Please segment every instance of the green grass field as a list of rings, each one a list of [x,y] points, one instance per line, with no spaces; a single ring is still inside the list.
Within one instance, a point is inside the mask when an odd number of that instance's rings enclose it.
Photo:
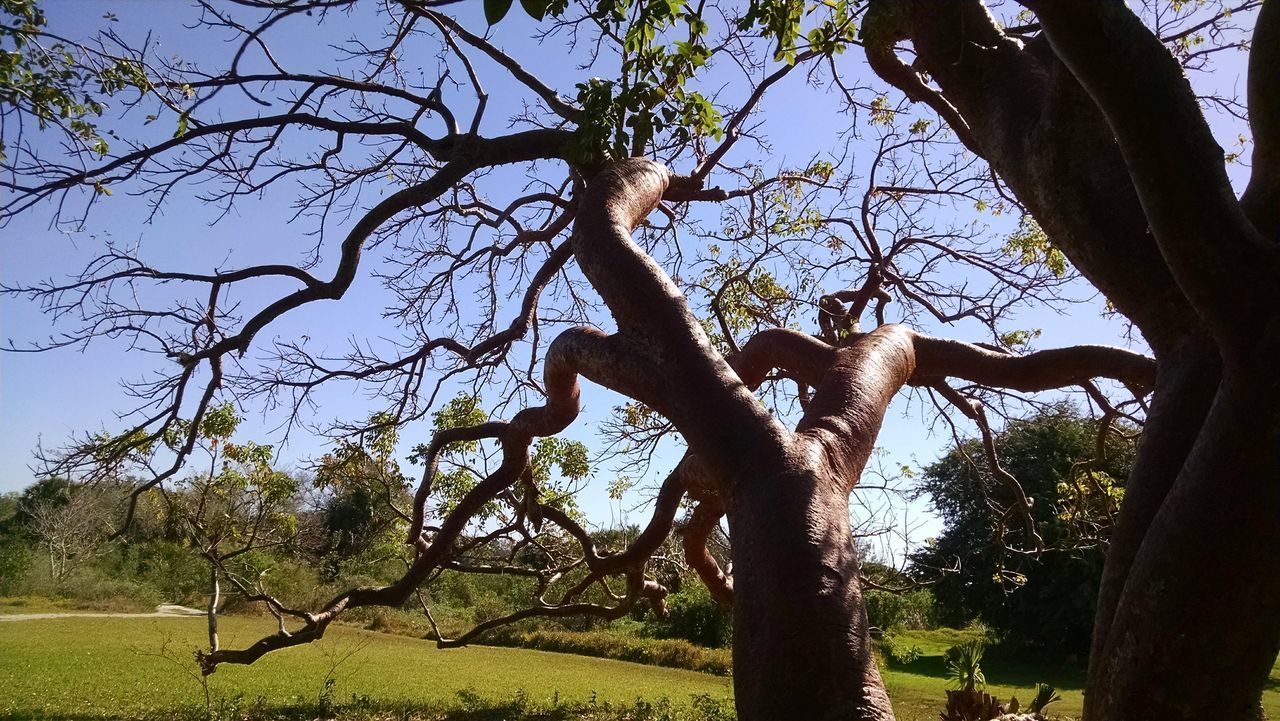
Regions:
[[[908,646],[916,645],[923,654],[920,659],[904,668],[890,669],[884,676],[899,719],[935,720],[946,688],[944,656],[948,648],[976,637],[972,632],[949,629],[940,629],[935,631],[907,631],[898,633],[897,638]],[[1057,666],[1036,666],[1012,662],[993,655],[983,660],[982,666],[988,685],[986,691],[1003,700],[1016,695],[1024,705],[1032,698],[1035,683],[1042,682],[1055,686],[1063,698],[1049,706],[1046,712],[1055,717],[1078,718],[1083,710],[1083,669]],[[1264,690],[1262,701],[1269,718],[1280,718],[1280,659],[1277,659]]]
[[[522,649],[478,647],[442,651],[425,641],[335,626],[320,643],[268,655],[251,667],[223,667],[210,680],[215,697],[232,698],[238,695],[250,703],[262,698],[271,707],[315,703],[323,690],[325,677],[336,659],[352,655],[335,670],[334,700],[349,700],[353,694],[389,704],[452,703],[467,691],[485,699],[505,700],[522,691],[534,702],[590,700],[630,703],[639,698],[687,703],[694,693],[726,699],[730,694],[730,679],[700,673]],[[100,719],[144,716],[158,709],[203,704],[202,689],[175,662],[158,656],[164,644],[192,669],[190,650],[203,643],[204,619],[118,619],[69,618],[0,623],[0,719]],[[263,620],[228,617],[222,620],[224,646],[243,645],[271,629]]]
[[[214,703],[238,698],[241,708],[262,707],[234,717],[274,719],[281,709],[314,707],[324,690],[324,680],[339,659],[330,696],[338,703],[365,696],[378,707],[458,708],[466,696],[497,703],[522,694],[534,703],[599,701],[623,705],[666,698],[683,707],[697,694],[724,700],[731,696],[730,679],[705,674],[592,658],[519,649],[483,647],[441,651],[426,641],[338,626],[332,628],[321,643],[268,655],[252,667],[224,667],[210,680]],[[168,619],[68,618],[0,623],[0,719],[71,721],[165,716],[175,709],[203,708],[203,689],[185,670],[193,670],[190,651],[204,642],[202,618]],[[942,658],[946,648],[968,638],[967,632],[943,630],[900,633],[899,638],[920,648],[924,656],[907,667],[888,670],[886,680],[899,720],[908,721],[936,720],[945,687]],[[1055,717],[1077,717],[1081,707],[1081,675],[1079,670],[1019,667],[993,658],[984,663],[990,691],[1003,699],[1015,693],[1025,704],[1035,680],[1058,686],[1064,698],[1049,709]],[[229,646],[242,645],[271,628],[265,620],[230,616],[222,619],[223,643]],[[1276,666],[1263,702],[1272,719],[1280,716],[1280,665]],[[8,612],[48,611],[31,605]],[[166,643],[172,659],[159,655]],[[481,717],[512,719],[520,714]],[[443,718],[436,714],[412,718]]]

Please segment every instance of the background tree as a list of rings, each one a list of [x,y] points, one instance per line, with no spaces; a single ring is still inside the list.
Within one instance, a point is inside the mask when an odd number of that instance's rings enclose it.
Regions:
[[[403,473],[394,457],[398,435],[393,418],[374,416],[369,423],[369,429],[354,439],[337,441],[331,451],[321,458],[315,469],[314,486],[324,494],[320,504],[327,539],[319,557],[329,577],[337,576],[345,565],[369,569],[390,563],[398,567],[402,565],[403,543],[408,517],[404,509],[410,505],[410,479]]]
[[[126,141],[103,146],[54,123],[65,145],[8,139],[6,214],[36,212],[70,224],[126,189],[158,211],[173,194],[190,191],[221,212],[266,192],[288,193],[317,236],[305,260],[206,270],[161,268],[110,242],[79,276],[6,289],[42,303],[64,322],[58,335],[35,349],[119,339],[172,360],[153,380],[130,388],[139,401],[134,425],[109,438],[90,438],[48,458],[51,470],[91,482],[113,476],[145,446],[170,438],[171,457],[147,465],[136,493],[169,483],[189,460],[205,417],[227,397],[305,410],[321,387],[348,380],[380,395],[396,425],[428,418],[449,382],[496,394],[502,419],[442,424],[416,454],[425,468],[406,515],[409,567],[398,582],[353,589],[310,611],[263,600],[298,627],[204,657],[206,671],[320,638],[333,620],[353,607],[402,605],[444,571],[522,573],[531,580],[532,605],[441,644],[461,644],[496,625],[534,616],[622,616],[641,598],[660,603],[666,592],[647,569],[687,496],[694,500],[684,539],[689,561],[716,598],[733,604],[735,697],[741,719],[893,717],[870,651],[849,507],[891,399],[908,387],[978,425],[995,478],[1002,540],[1032,551],[1042,545],[1024,490],[1000,466],[985,408],[1013,394],[1081,386],[1108,416],[1156,389],[1103,581],[1089,696],[1091,718],[1245,718],[1280,640],[1279,514],[1253,511],[1280,506],[1278,383],[1268,369],[1277,341],[1275,119],[1276,2],[1260,5],[1249,80],[1254,181],[1238,202],[1179,62],[1203,62],[1204,54],[1168,52],[1199,32],[1218,48],[1249,36],[1232,25],[1258,2],[1226,10],[1157,3],[1145,9],[1152,31],[1119,2],[1030,3],[1039,19],[1005,30],[980,3],[754,1],[743,11],[700,2],[521,3],[543,21],[541,38],[578,54],[587,70],[569,98],[430,0],[381,2],[385,33],[352,39],[325,68],[297,67],[268,50],[277,33],[366,8],[341,0],[198,3],[202,28],[231,37],[232,56],[198,64],[166,58],[111,31],[69,47],[79,67],[124,67],[128,83],[103,83],[95,93],[127,113],[113,130]],[[687,451],[658,491],[651,520],[627,548],[603,550],[543,486],[583,469],[560,435],[579,415],[580,377],[624,396],[630,452],[642,460],[673,433]],[[767,91],[798,68],[830,86],[878,137],[869,159],[841,151],[791,168],[738,158],[758,138],[751,114]],[[1060,300],[1069,260],[1141,331],[1160,364],[1131,351],[1092,345],[1032,352],[1005,325],[1019,306]],[[267,330],[312,304],[343,299],[358,276],[381,279],[395,340],[357,344],[340,358]],[[908,106],[851,81],[835,58],[857,42],[858,25],[871,69],[942,119],[896,124]],[[1008,242],[992,242],[980,226],[936,220],[976,206],[1029,214]],[[981,345],[936,338],[906,327],[968,320],[987,338]],[[484,78],[500,73],[524,102],[498,120]],[[699,549],[723,516],[730,528],[732,572]],[[6,113],[6,140],[40,117],[21,103]],[[558,541],[525,567],[509,550],[537,545],[545,532]],[[59,40],[32,22],[21,37],[33,47]],[[406,73],[405,58],[432,58],[434,69]],[[1210,683],[1186,657],[1224,671]],[[1091,379],[1118,381],[1113,401]],[[440,493],[453,480],[461,491],[445,506]],[[718,219],[689,206],[720,203]],[[909,39],[917,68],[900,60]],[[487,3],[493,23],[508,3]]]
[[[1040,656],[1087,655],[1110,523],[1121,503],[1132,457],[1132,441],[1107,432],[1099,439],[1099,426],[1068,405],[1054,405],[1025,420],[1014,420],[997,436],[996,445],[1004,468],[1021,481],[1046,550],[1038,556],[1012,554],[996,539],[1000,520],[987,500],[991,488],[1000,485],[983,459],[982,441],[968,440],[922,471],[920,491],[927,494],[945,525],[942,534],[911,556],[916,572],[935,582],[929,585],[943,624],[961,627],[977,618],[997,632],[1006,647],[1035,649]]]
[[[0,593],[12,596],[19,575],[28,566],[33,550],[29,532],[21,521],[19,495],[15,493],[0,494]]]
[[[91,489],[68,487],[64,478],[49,483],[36,485],[29,489],[32,493],[24,495],[20,506],[25,525],[47,556],[50,578],[55,586],[61,586],[76,566],[104,551],[104,542],[109,532],[110,510],[102,495]]]
[[[252,442],[234,444],[231,440],[241,420],[229,403],[208,410],[197,429],[199,447],[207,456],[207,471],[186,478],[163,496],[187,543],[207,563],[208,583],[207,610],[209,650],[215,653],[220,647],[218,616],[222,602],[222,580],[228,581],[247,602],[265,602],[267,610],[275,616],[283,629],[285,620],[279,604],[265,594],[264,585],[269,567],[257,567],[255,554],[284,545],[296,537],[298,525],[295,509],[298,482],[288,474],[272,468],[273,448]],[[177,424],[175,436],[186,431],[184,424]]]

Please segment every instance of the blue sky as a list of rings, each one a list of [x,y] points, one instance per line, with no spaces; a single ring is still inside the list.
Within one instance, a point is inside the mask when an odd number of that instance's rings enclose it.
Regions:
[[[301,223],[289,223],[288,194],[271,194],[244,204],[212,226],[213,211],[188,195],[174,198],[150,223],[144,205],[120,193],[96,206],[86,231],[66,234],[48,228],[48,212],[28,214],[11,222],[0,237],[0,282],[28,282],[78,271],[108,237],[119,244],[138,244],[144,255],[159,267],[210,270],[267,261],[294,262],[313,244]],[[66,349],[38,354],[0,353],[0,492],[18,490],[35,480],[29,467],[37,442],[56,447],[74,433],[126,427],[114,414],[126,407],[121,384],[147,376],[166,361],[104,341],[84,350]],[[192,59],[226,51],[221,37],[180,27],[192,15],[184,2],[55,0],[46,2],[51,28],[74,38],[101,24],[108,9],[118,17],[117,30],[133,39],[150,29],[166,49]],[[828,152],[849,121],[836,112],[837,98],[810,87],[798,72],[771,90],[761,108],[776,167],[807,162],[813,155]],[[364,273],[342,301],[307,306],[274,323],[266,335],[292,338],[304,334],[337,352],[351,336],[362,334],[378,318],[388,296]],[[1123,322],[1102,317],[1100,300],[1094,299],[1059,313],[1044,308],[1025,311],[1009,327],[1041,329],[1037,348],[1083,343],[1126,344]],[[554,47],[539,47],[526,39],[527,23],[521,19],[502,23],[495,41],[565,95],[589,76]],[[929,462],[951,438],[927,433],[924,419],[898,402],[891,410],[879,441],[893,463]],[[368,17],[358,15],[299,34],[268,37],[283,64],[300,66],[327,43],[341,41],[370,27]],[[48,317],[25,301],[0,299],[0,327],[3,337],[20,344],[56,333]],[[360,418],[381,407],[358,389],[347,385],[323,391],[313,421]],[[640,498],[610,504],[602,488],[611,475],[602,468],[580,503],[596,522],[615,521]],[[508,98],[519,97],[488,64],[479,63],[493,105],[487,118],[503,118],[519,109]],[[567,434],[591,442],[591,422],[622,400],[596,388],[585,394],[586,415]],[[287,466],[323,452],[323,444],[305,432],[294,432],[280,451],[280,461]],[[243,435],[271,442],[277,440],[280,415],[252,408]],[[1212,83],[1228,88],[1236,87],[1243,57],[1232,53]],[[983,339],[981,330],[963,325],[944,328],[926,324],[923,331],[965,339]],[[484,28],[477,3],[458,5],[464,24],[478,32]],[[404,429],[405,448],[428,439],[429,426],[423,423]],[[918,502],[910,514],[926,524],[915,534],[921,538],[937,528]],[[240,299],[248,306],[281,290],[266,284]],[[839,62],[851,73],[862,73],[860,53],[855,48]],[[1236,126],[1215,119],[1224,147],[1235,143]],[[853,164],[865,163],[866,146],[855,142]],[[1010,221],[975,217],[980,222],[994,222],[993,237]],[[1093,292],[1081,282],[1074,294],[1087,299]],[[740,89],[729,87],[724,97],[742,98]],[[736,153],[757,153],[743,142]],[[432,60],[425,59],[422,72],[432,73]]]

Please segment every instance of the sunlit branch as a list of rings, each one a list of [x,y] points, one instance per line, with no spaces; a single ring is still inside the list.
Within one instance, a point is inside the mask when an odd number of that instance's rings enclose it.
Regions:
[[[708,541],[717,528],[725,512],[719,504],[704,500],[696,505],[682,532],[682,545],[686,562],[698,575],[716,602],[727,607],[733,604],[733,580],[722,569],[707,548]]]

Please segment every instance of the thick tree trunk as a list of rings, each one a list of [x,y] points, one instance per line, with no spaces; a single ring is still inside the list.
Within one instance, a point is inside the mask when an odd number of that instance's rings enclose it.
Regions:
[[[850,533],[848,495],[844,482],[812,459],[796,456],[780,472],[739,479],[728,507],[734,566],[734,682],[739,717],[742,721],[823,720],[887,720],[894,716],[869,645],[866,616],[859,587],[859,559]]]
[[[1044,33],[1026,40],[1006,36],[981,1],[874,0],[864,24],[869,59],[879,75],[941,113],[966,145],[989,161],[1074,264],[1139,327],[1160,360],[1160,378],[1106,566],[1092,648],[1085,715],[1090,721],[1256,718],[1256,700],[1280,644],[1280,403],[1274,371],[1278,332],[1275,236],[1275,63],[1280,13],[1274,0],[1260,12],[1250,60],[1250,114],[1259,156],[1242,204],[1236,202],[1217,147],[1177,61],[1123,3],[1020,1],[1037,14]],[[897,42],[910,40],[916,58],[910,67],[898,56]]]
[[[1086,702],[1086,718],[1101,721],[1221,719],[1227,721],[1256,719],[1256,699],[1280,648],[1280,397],[1275,380],[1252,374],[1243,377],[1228,372],[1182,471],[1151,524],[1132,563],[1102,647],[1095,651]]]
[[[1131,568],[1148,530],[1180,472],[1202,427],[1221,382],[1221,363],[1216,346],[1207,337],[1197,336],[1188,339],[1168,355],[1174,359],[1162,364],[1132,471],[1108,549],[1098,601],[1090,657],[1095,660],[1102,658],[1113,620]],[[1106,681],[1098,676],[1106,673],[1102,665],[1095,662],[1090,664],[1089,687],[1104,685]]]
[[[901,326],[885,326],[836,351],[796,432],[776,460],[741,465],[746,470],[731,483],[727,505],[734,564],[734,674],[738,716],[745,721],[831,720],[886,721],[894,715],[871,650],[859,579],[860,560],[851,537],[848,500],[871,452],[889,402],[915,370],[914,335]]]

